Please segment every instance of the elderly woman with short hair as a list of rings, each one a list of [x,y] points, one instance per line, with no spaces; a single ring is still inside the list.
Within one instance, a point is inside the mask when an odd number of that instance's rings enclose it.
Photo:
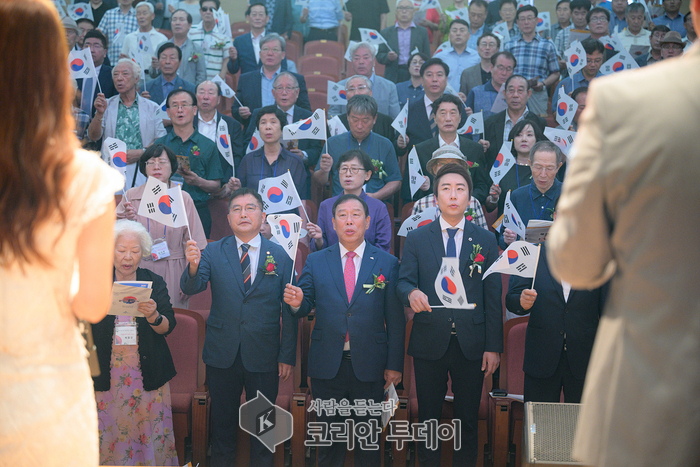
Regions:
[[[169,381],[177,374],[165,338],[174,328],[176,323],[165,282],[159,275],[139,267],[141,259],[150,255],[152,243],[150,234],[140,223],[128,220],[120,220],[115,223],[114,280],[127,282],[146,281],[151,283],[152,294],[149,300],[138,304],[139,317],[110,315],[92,327],[97,351],[101,374],[93,379],[97,406],[101,465],[178,465],[173,429]]]

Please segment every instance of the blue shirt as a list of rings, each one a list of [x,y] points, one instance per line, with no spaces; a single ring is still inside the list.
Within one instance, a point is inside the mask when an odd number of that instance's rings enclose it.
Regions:
[[[276,177],[289,171],[293,180],[298,193],[302,199],[306,198],[307,188],[307,173],[299,157],[298,157],[284,148],[281,149],[277,159],[273,164],[269,164],[268,160],[264,155],[264,145],[260,148],[245,155],[241,161],[236,174],[240,181],[242,187],[247,187],[258,191],[259,181],[265,178]]]
[[[611,18],[609,24],[609,32],[612,36],[613,33],[622,32],[627,26],[626,17],[625,19],[624,15],[622,20],[619,19],[615,13],[611,13]]]
[[[561,194],[562,181],[555,177],[552,187],[544,193],[540,192],[533,179],[530,184],[521,187],[511,192],[511,200],[526,228],[530,220],[536,219],[549,221],[553,220],[553,215],[556,205]],[[505,243],[502,236],[500,242],[502,247],[505,249]]]
[[[559,93],[559,89],[563,87],[565,94],[571,94],[576,89],[580,87],[588,87],[590,83],[583,75],[582,71],[579,71],[571,77],[568,77],[559,82],[552,97],[552,107],[551,105],[552,112],[556,114],[556,108],[558,101]],[[599,71],[596,77],[603,76]]]
[[[673,31],[678,32],[682,37],[686,37],[687,33],[684,27],[684,15],[679,13],[673,20],[666,14],[653,19],[653,23],[657,26],[664,25],[668,27]]]
[[[343,19],[343,10],[340,2],[329,0],[309,0],[308,15],[309,27],[320,29],[331,29],[339,26],[339,21]]]
[[[467,43],[467,48],[475,50],[477,50],[478,45],[477,44],[478,39],[485,33],[485,24],[482,24],[482,25],[477,31],[472,33],[470,29],[470,37]]]
[[[274,73],[271,79],[268,79],[264,72],[264,68],[262,67],[260,68],[261,80],[261,90],[262,106],[274,105],[275,101],[272,93],[272,89],[274,80],[281,71],[281,65]]]
[[[412,84],[410,80],[399,83],[397,83],[396,86],[399,103],[401,108],[405,105],[408,98],[408,103],[409,105],[415,101],[423,99],[424,94],[424,89],[422,84],[415,88]]]
[[[467,97],[466,105],[472,109],[474,113],[483,112],[483,119],[485,120],[494,113],[491,110],[498,94],[498,91],[494,87],[491,80],[486,83],[475,87],[471,89]]]
[[[459,91],[462,72],[466,69],[481,62],[481,60],[476,50],[471,49],[467,47],[460,55],[453,49],[452,49],[435,54],[433,58],[440,58],[448,65],[449,69],[448,83],[451,85],[454,90]]]

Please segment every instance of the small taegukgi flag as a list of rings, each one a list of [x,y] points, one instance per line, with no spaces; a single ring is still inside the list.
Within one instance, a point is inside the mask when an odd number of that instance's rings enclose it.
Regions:
[[[285,250],[292,260],[296,258],[296,253],[301,231],[301,219],[297,214],[290,213],[288,214],[272,214],[266,217],[271,229],[272,234]]]
[[[247,147],[246,151],[246,155],[247,154],[256,150],[261,147],[263,143],[260,135],[259,130],[256,129],[252,137],[250,142]]]
[[[538,256],[538,247],[530,243],[523,241],[514,241],[508,247],[483,275],[483,279],[493,273],[499,273],[532,278],[535,274]]]
[[[327,140],[326,129],[325,109],[317,109],[312,116],[307,119],[284,126],[283,133],[284,140],[303,139]]]
[[[90,78],[97,78],[91,53],[89,48],[85,49],[79,50],[72,50],[69,55],[68,60],[71,73],[71,78],[75,79]]]
[[[414,196],[420,187],[425,181],[425,177],[422,173],[422,171],[420,163],[415,146],[411,150],[408,156],[409,180],[410,184],[411,196]]]
[[[577,133],[572,131],[553,128],[548,128],[544,129],[544,134],[547,138],[558,146],[568,158],[571,152],[575,139]]]
[[[638,64],[626,50],[618,53],[603,64],[600,70],[600,74],[607,75],[628,70],[639,68]]]
[[[550,16],[550,12],[542,12],[538,14],[537,21],[536,32],[549,31],[551,27]]]
[[[148,177],[141,202],[139,206],[138,215],[147,217],[170,227],[178,227],[187,226],[187,219],[185,213],[184,203],[179,185],[173,188],[168,189],[166,184],[153,177]]]
[[[94,17],[90,5],[86,3],[76,3],[71,5],[67,6],[67,13],[72,19],[76,21],[80,19],[88,19],[94,22]]]
[[[522,238],[525,238],[526,227],[517,211],[514,207],[511,200],[511,193],[509,190],[504,203],[503,222],[503,227],[511,230]]]
[[[568,129],[571,125],[576,112],[578,108],[578,105],[574,99],[564,92],[563,85],[559,90],[559,99],[557,105],[555,117],[557,122],[565,129]]]
[[[452,11],[445,11],[445,14],[454,20],[457,19],[463,19],[467,21],[468,21],[468,11],[467,7],[465,7]]]
[[[169,119],[169,117],[167,114],[167,96],[166,99],[162,102],[157,110],[156,109],[155,116],[156,118],[165,119]]]
[[[110,137],[106,137],[104,143],[107,147],[107,151],[109,155],[112,167],[114,167],[124,175],[126,170],[127,162],[127,154],[126,156],[127,148],[126,143],[118,139]]]
[[[421,5],[420,3],[419,11],[424,11],[430,9],[436,9],[441,12],[443,11],[439,1],[437,0],[422,0]]]
[[[354,45],[358,43],[358,42],[350,40],[345,54],[344,57],[346,61],[351,62],[352,62],[351,50],[353,49]]]
[[[503,144],[498,154],[490,171],[491,178],[494,184],[498,185],[501,180],[514,165],[515,165],[516,161],[511,151],[512,146],[512,142],[506,140]]]
[[[388,45],[385,38],[377,31],[373,29],[365,28],[358,28],[361,35],[361,41],[375,45],[386,44],[388,48]]]
[[[587,64],[587,55],[580,41],[574,41],[564,53],[569,76],[572,76],[584,68]]]
[[[260,180],[258,191],[263,200],[263,210],[267,215],[272,214],[293,209],[302,205],[301,200],[289,170],[282,175],[277,177],[272,177]]]
[[[482,112],[478,112],[470,115],[467,119],[463,127],[458,130],[458,134],[468,135],[479,134],[484,134],[484,121]]]
[[[433,55],[433,57],[442,52],[448,52],[452,50],[453,50],[453,48],[449,42],[449,41],[438,46]]]
[[[230,139],[229,131],[228,126],[225,120],[222,118],[217,126],[217,134],[216,138],[217,146],[219,151],[226,160],[234,169],[234,177],[235,175],[235,171],[233,155]]]
[[[147,33],[138,33],[137,38],[138,51],[149,56],[156,56],[155,51],[156,52],[153,48],[151,40],[150,33],[146,32]]]
[[[332,81],[328,80],[327,89],[327,104],[332,105],[347,105],[347,97],[344,85],[336,83]]]
[[[406,219],[402,224],[398,232],[398,236],[407,236],[408,233],[420,227],[430,224],[437,216],[437,207],[429,207],[423,211]]]
[[[397,116],[392,123],[392,127],[398,131],[405,139],[406,135],[407,122],[408,112],[408,99],[407,104],[403,106],[403,107]]]
[[[491,32],[500,39],[501,43],[500,50],[503,51],[504,49],[504,44],[510,41],[511,37],[510,38],[510,33],[506,22],[495,25]]]
[[[618,34],[614,34],[610,35],[604,36],[598,39],[603,44],[606,51],[622,52],[626,51],[624,44],[620,38]]]
[[[217,74],[211,81],[218,84],[221,90],[222,97],[230,98],[234,98],[236,94],[234,90]]]
[[[476,304],[469,304],[459,269],[459,258],[453,257],[443,257],[441,266],[434,284],[436,293],[445,308],[464,309],[474,309]]]
[[[335,116],[330,119],[327,122],[330,132],[330,136],[335,136],[341,134],[349,132],[338,116]]]

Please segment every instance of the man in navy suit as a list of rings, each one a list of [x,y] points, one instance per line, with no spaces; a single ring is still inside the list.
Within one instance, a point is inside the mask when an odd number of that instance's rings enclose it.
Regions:
[[[247,130],[252,112],[261,107],[274,104],[272,93],[273,82],[275,78],[282,70],[282,61],[285,57],[286,40],[277,34],[268,34],[260,42],[260,54],[262,66],[259,70],[252,71],[241,75],[238,82],[237,97],[232,106],[232,116],[243,124]],[[303,75],[294,74],[299,84],[299,96],[297,104],[303,108],[311,110],[305,81]]]
[[[391,384],[397,385],[402,380],[405,333],[405,319],[402,306],[396,295],[398,275],[398,262],[397,258],[366,242],[364,236],[370,222],[368,205],[356,195],[341,195],[333,205],[333,224],[340,242],[309,256],[299,281],[299,287],[288,287],[284,297],[292,307],[300,306],[296,316],[305,316],[316,307],[316,323],[312,334],[308,362],[313,397],[317,400],[349,400],[351,406],[358,399],[380,403],[383,399],[383,389]],[[332,446],[319,448],[319,465],[340,467],[344,464],[346,449],[345,443],[336,443]],[[379,466],[381,462],[380,451],[356,449],[354,456],[355,466]],[[343,421],[341,416],[318,415],[316,421],[330,423]],[[358,422],[367,421],[371,417],[354,414],[353,418]]]
[[[107,55],[107,39],[101,31],[97,30],[91,30],[86,33],[83,44],[83,48],[89,48],[92,56],[95,67],[97,71],[99,86],[95,83],[93,83],[94,90],[93,91],[92,103],[93,103],[100,89],[107,99],[117,94],[112,75],[112,67],[104,64],[105,59]],[[79,89],[82,89],[82,80],[77,80]],[[95,110],[93,105],[92,113],[94,114]]]
[[[256,0],[251,2],[253,4],[259,4],[263,3],[267,5],[272,4],[272,8],[268,9],[269,21],[266,27],[266,33],[276,33],[283,36],[290,40],[291,38],[294,21],[292,11],[291,0]]]
[[[464,214],[470,199],[472,188],[471,178],[467,169],[457,164],[447,164],[439,170],[435,178],[434,191],[441,214],[439,219],[408,234],[404,248],[397,293],[403,303],[412,308],[415,316],[407,353],[413,357],[418,404],[418,421],[440,420],[449,374],[454,395],[454,418],[461,420],[461,449],[454,451],[453,465],[476,466],[478,450],[477,421],[484,377],[493,373],[499,364],[503,343],[501,296],[501,279],[498,274],[492,274],[482,281],[482,275],[498,257],[498,248],[494,234],[466,221]],[[459,268],[468,302],[477,305],[473,310],[442,308],[430,308],[440,304],[434,285],[444,256],[459,258]],[[428,449],[425,443],[418,443],[418,458],[421,466],[440,466],[440,447],[435,451]]]
[[[179,77],[177,73],[182,59],[182,50],[171,42],[166,42],[158,48],[157,55],[161,72],[160,76],[146,84],[146,91],[142,92],[142,96],[148,98],[160,105],[172,91],[180,89],[195,93],[195,85]]]
[[[195,241],[188,241],[186,255],[189,265],[183,272],[180,284],[182,291],[188,294],[195,294],[205,290],[209,281],[212,288],[212,306],[208,321],[203,354],[212,404],[212,437],[211,466],[216,467],[236,465],[235,459],[240,399],[245,386],[247,400],[254,398],[259,390],[273,404],[277,397],[279,378],[286,380],[291,376],[296,359],[297,321],[283,301],[284,285],[291,282],[292,261],[283,249],[260,235],[260,228],[265,218],[260,195],[252,189],[242,188],[232,194],[229,206],[228,220],[234,234],[211,244],[201,253]],[[273,466],[273,453],[255,438],[251,438],[251,461],[258,465]],[[273,270],[269,271],[269,264],[274,264]]]

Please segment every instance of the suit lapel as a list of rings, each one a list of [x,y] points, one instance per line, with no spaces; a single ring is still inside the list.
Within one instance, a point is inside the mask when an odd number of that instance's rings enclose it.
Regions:
[[[355,287],[350,305],[355,302],[362,292],[363,294],[363,284],[367,283],[371,280],[373,282],[374,277],[370,277],[373,270],[376,264],[376,259],[377,255],[376,248],[366,242],[365,249]]]
[[[233,277],[241,292],[241,294],[245,294],[240,259],[238,254],[235,236],[229,236],[222,248],[231,268],[233,272]]]
[[[430,242],[432,246],[437,263],[437,268],[439,269],[442,263],[442,258],[446,256],[444,246],[440,223],[439,218],[430,223],[430,229],[431,237]]]
[[[326,258],[328,265],[328,269],[339,292],[345,300],[345,302],[349,304],[346,291],[342,264],[340,254],[339,244],[337,243],[326,249]]]
[[[459,269],[461,274],[465,274],[468,261],[469,263],[472,251],[474,226],[469,222],[465,220],[462,243],[460,253]]]
[[[258,264],[256,265],[251,264],[251,268],[256,266],[256,276],[254,281],[248,291],[249,295],[257,287],[262,280],[265,275],[264,264],[266,260],[267,254],[270,250],[270,246],[273,243],[261,236],[261,243],[259,255],[258,260]],[[282,272],[278,271],[277,273],[279,274]]]

